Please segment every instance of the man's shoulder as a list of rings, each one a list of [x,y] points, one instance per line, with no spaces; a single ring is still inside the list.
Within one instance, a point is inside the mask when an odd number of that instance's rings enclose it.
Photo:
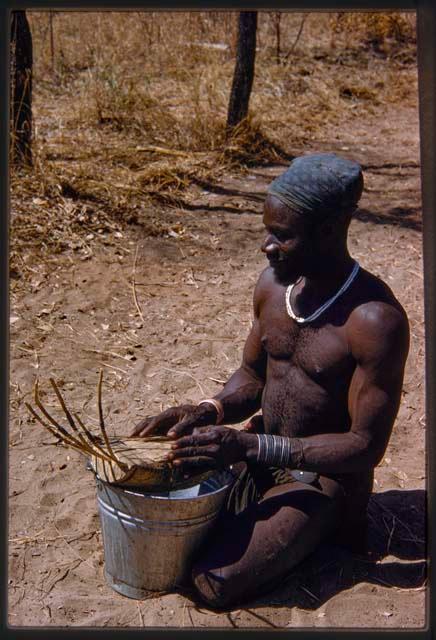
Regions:
[[[351,329],[357,330],[366,334],[372,334],[380,332],[387,335],[408,325],[407,317],[404,310],[400,304],[393,304],[389,301],[375,300],[369,300],[363,302],[354,308],[350,315],[348,323]]]
[[[275,279],[273,269],[268,265],[260,274],[255,287],[253,300],[256,313],[258,313],[266,300],[278,286],[278,285]]]
[[[390,352],[397,347],[401,351],[407,348],[409,337],[409,324],[405,310],[386,283],[376,276],[367,271],[362,271],[360,292],[347,323],[347,332],[353,351],[370,354],[375,353]]]
[[[268,265],[261,272],[258,278],[256,286],[259,287],[270,287],[276,284],[274,273],[272,267]]]
[[[356,303],[351,318],[357,321],[362,322],[370,327],[386,322],[395,324],[407,322],[407,317],[406,312],[397,298],[386,282],[374,274],[362,268],[358,285],[359,291],[356,298]]]

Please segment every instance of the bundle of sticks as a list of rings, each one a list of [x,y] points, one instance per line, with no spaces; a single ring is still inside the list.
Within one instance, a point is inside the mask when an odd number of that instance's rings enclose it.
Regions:
[[[103,375],[101,370],[97,388],[97,398],[100,434],[96,435],[87,428],[77,413],[72,413],[67,407],[58,386],[53,378],[49,379],[68,424],[63,425],[51,415],[40,399],[38,380],[34,386],[34,403],[39,412],[28,403],[25,404],[32,416],[60,442],[80,452],[88,458],[95,473],[101,480],[113,484],[142,488],[144,490],[165,491],[195,484],[211,475],[210,471],[186,478],[165,458],[171,449],[171,440],[165,436],[151,436],[144,438],[132,437],[108,436],[103,415],[102,400],[102,387]]]

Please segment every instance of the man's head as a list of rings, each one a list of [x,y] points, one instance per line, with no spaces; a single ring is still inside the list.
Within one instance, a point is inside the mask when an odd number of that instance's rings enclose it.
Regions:
[[[363,189],[363,178],[360,166],[355,162],[331,154],[313,154],[296,158],[287,170],[271,183],[265,203],[263,219],[268,235],[262,248],[277,273],[290,276],[307,274],[331,256],[345,248],[348,228],[352,214],[356,208]]]

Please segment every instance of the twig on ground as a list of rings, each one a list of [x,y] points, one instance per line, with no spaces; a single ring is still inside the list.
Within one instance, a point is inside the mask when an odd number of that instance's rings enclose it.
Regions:
[[[179,374],[186,375],[192,379],[193,379],[199,388],[202,394],[204,395],[205,393],[204,389],[194,376],[188,372],[171,369],[166,367],[162,367],[163,370],[173,373],[177,373]]]
[[[315,600],[319,602],[320,601],[318,597],[314,595],[311,591],[302,585],[299,585],[300,588],[311,597]]]
[[[149,286],[173,287],[180,283],[175,282],[171,283],[165,282],[150,282],[152,281],[145,283],[141,282],[137,282],[135,283],[137,287],[140,286],[148,287]]]
[[[76,568],[83,561],[81,560],[77,561],[77,560],[72,562],[60,576],[54,580],[48,589],[45,593],[45,595],[48,595],[53,589],[55,585],[66,578],[71,570]]]
[[[143,627],[144,627],[144,621],[139,602],[137,602],[138,614],[139,614],[140,626]]]
[[[226,382],[226,380],[223,380],[211,377],[206,378],[214,382],[221,384],[225,384]]]
[[[67,336],[68,337],[64,338],[76,344],[83,345],[82,350],[86,351],[100,355],[108,355],[119,358],[123,359],[125,362],[129,360],[128,356],[124,356],[116,352],[111,351],[107,350],[101,350],[85,346],[86,343],[81,342]]]
[[[277,625],[272,622],[265,617],[255,612],[251,609],[246,609],[246,611],[252,615],[254,617],[260,620],[270,626],[274,628],[281,628]]]
[[[144,322],[144,318],[141,310],[139,305],[136,290],[136,284],[135,280],[137,260],[139,247],[139,243],[137,243],[136,248],[133,268],[132,277],[132,287],[133,295],[135,306],[137,310],[142,322]]]
[[[396,519],[394,515],[393,518],[392,525],[387,544],[387,548],[386,550],[388,554],[389,552],[391,543],[393,535],[395,529]]]
[[[125,375],[129,374],[127,373],[129,372],[119,367],[114,366],[109,364],[102,361],[99,361],[99,365],[100,364],[111,369],[118,371]]]
[[[39,536],[44,532],[44,529],[43,529],[31,536],[24,536],[15,538],[11,538],[7,541],[10,543],[21,544],[25,544],[38,540]]]
[[[407,530],[410,535],[415,542],[423,544],[424,540],[421,539],[416,536],[408,525],[394,514],[393,512],[383,505],[379,505],[382,510],[384,511],[393,518],[396,518],[397,523],[399,523],[406,530]]]
[[[195,624],[192,618],[191,610],[190,612],[191,607],[185,605],[185,606],[187,610],[189,619],[190,619],[191,625],[193,627],[195,627]]]
[[[226,615],[226,616],[230,623],[233,628],[238,628],[238,627],[235,622],[231,616],[231,612],[227,612]]]
[[[53,522],[53,525],[60,537],[65,543],[70,550],[75,555],[77,559],[79,559],[81,563],[86,563],[95,573],[95,569],[88,559],[82,557],[71,545],[67,539],[57,527],[55,522]]]
[[[169,149],[157,146],[150,145],[145,147],[136,147],[135,150],[137,152],[153,152],[165,155],[179,156],[184,157],[190,157],[190,154],[181,150],[177,150]]]

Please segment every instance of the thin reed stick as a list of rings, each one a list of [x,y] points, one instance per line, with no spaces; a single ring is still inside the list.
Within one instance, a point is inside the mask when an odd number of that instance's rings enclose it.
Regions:
[[[143,322],[144,322],[144,318],[140,307],[138,301],[136,289],[136,283],[135,279],[136,271],[137,260],[138,254],[139,244],[137,244],[136,248],[133,268],[132,277],[132,287],[134,302],[137,310],[142,321]]]
[[[63,443],[76,450],[82,453],[86,453],[99,458],[104,461],[112,462],[112,460],[102,453],[91,448],[87,445],[77,440],[70,436],[58,425],[56,425],[56,429],[47,425],[28,403],[25,403],[26,406],[36,420],[54,436],[60,438]]]
[[[74,413],[74,416],[79,424],[86,434],[91,440],[96,449],[98,449],[104,457],[108,462],[114,462],[123,469],[124,466],[114,454],[113,458],[99,445],[93,440],[94,436],[85,426],[78,415]]]
[[[26,407],[33,417],[53,435],[64,443],[77,449],[83,450],[83,444],[71,437],[66,437],[66,435],[60,433],[59,430],[52,427],[45,423],[42,419],[26,401],[25,404]]]
[[[82,434],[78,430],[70,413],[66,406],[62,396],[58,387],[56,383],[53,378],[48,378],[55,392],[59,402],[64,412],[71,427],[78,437],[82,442],[86,443],[86,442]],[[91,440],[92,442],[92,437]]]
[[[35,403],[40,410],[49,422],[65,437],[74,441],[79,446],[82,444],[80,440],[77,440],[62,427],[48,412],[42,404],[39,397],[39,388],[38,381],[35,381],[34,390],[34,397]]]
[[[108,438],[104,421],[102,403],[102,391],[103,371],[104,370],[100,369],[99,378],[97,389],[98,411],[101,431],[106,445],[110,455],[116,462],[119,462],[118,457],[114,453],[111,446]]]
[[[86,429],[80,420],[80,425],[87,436],[88,440],[86,440],[75,424],[73,418],[71,414],[67,408],[59,389],[56,383],[53,378],[49,378],[50,382],[55,392],[59,402],[64,412],[71,427],[77,434],[79,438],[85,445],[89,445],[93,453],[97,450],[103,455],[110,459],[111,457],[111,451],[107,452],[99,446],[95,440],[95,436]],[[114,461],[116,459],[114,455],[113,457]]]

